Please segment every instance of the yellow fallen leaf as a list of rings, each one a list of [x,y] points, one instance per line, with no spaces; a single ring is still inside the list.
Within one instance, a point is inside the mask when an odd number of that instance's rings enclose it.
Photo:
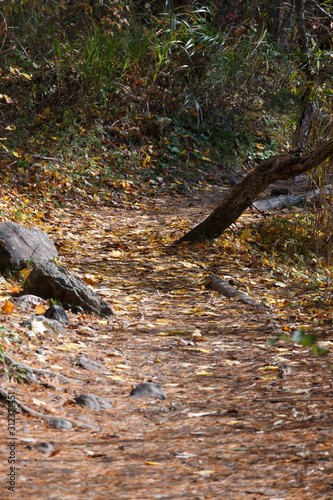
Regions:
[[[190,351],[201,352],[199,353],[207,354],[211,352],[209,349],[198,348],[186,347],[183,349]]]
[[[197,308],[193,308],[186,310],[182,311],[184,315],[185,314],[194,314],[199,312],[203,312],[204,310],[204,309],[200,307],[195,307]]]
[[[172,336],[177,335],[177,333],[173,331],[168,331],[170,332],[164,331],[160,332],[157,334],[160,336]]]
[[[128,295],[124,297],[124,300],[127,302],[137,302],[138,300],[139,299],[135,296],[132,296]]]
[[[22,276],[23,280],[26,280],[28,277],[30,273],[30,270],[26,269],[24,269],[20,271],[20,275]]]
[[[195,331],[191,333],[190,338],[195,341],[199,341],[206,340],[206,338],[203,338],[200,332],[195,332]]]
[[[192,474],[198,475],[205,476],[206,476],[214,474],[216,472],[213,470],[199,470],[201,471],[197,471]]]
[[[59,371],[63,370],[63,367],[58,365],[52,365],[50,366],[51,370],[61,370]]]
[[[269,370],[279,370],[279,366],[272,365],[268,365],[270,366],[261,367],[258,369],[262,371]]]
[[[172,290],[170,293],[170,294],[175,295],[182,295],[188,291],[185,289],[179,289],[177,290]]]
[[[12,314],[12,313],[14,309],[14,304],[12,303],[8,300],[6,300],[6,302],[4,306],[2,307],[2,311],[6,313],[7,314]]]
[[[190,262],[182,261],[178,263],[184,267],[189,268],[197,268],[198,266],[198,264],[192,263]]]
[[[163,319],[158,319],[156,320],[156,324],[160,324],[162,325],[167,324],[174,323],[173,320],[164,319],[162,318]]]
[[[223,359],[225,360],[223,360],[226,365],[232,366],[237,365],[242,365],[240,364],[242,363],[237,360]]]
[[[87,273],[85,274],[84,275],[84,282],[87,284],[95,285],[98,281],[95,276]]]
[[[229,426],[237,425],[243,423],[239,420],[233,420],[226,422],[226,425],[231,425]]]
[[[109,255],[114,258],[119,258],[123,256],[121,255],[123,255],[121,251],[117,250],[113,250],[109,252]]]
[[[37,305],[35,309],[35,313],[38,315],[43,315],[43,314],[47,309],[48,307],[43,304],[38,304],[40,305]]]
[[[35,398],[32,398],[32,401],[34,405],[39,406],[46,406],[47,403],[45,401],[39,400]]]
[[[64,345],[54,347],[54,349],[58,350],[63,351],[75,350],[82,349],[82,345],[77,344],[73,343],[69,343]]]
[[[244,242],[244,241],[248,241],[248,240],[252,239],[252,232],[249,228],[243,230],[240,236],[240,240]]]
[[[274,285],[282,288],[286,287],[288,286],[284,283],[280,281],[276,281],[274,284]]]
[[[154,466],[158,466],[162,465],[161,463],[157,462],[146,461],[145,464],[148,465]]]

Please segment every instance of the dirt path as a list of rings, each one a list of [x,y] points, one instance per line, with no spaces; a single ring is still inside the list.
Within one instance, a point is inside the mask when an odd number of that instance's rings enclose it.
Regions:
[[[52,388],[1,381],[1,385],[32,408],[49,416],[79,419],[90,428],[80,427],[64,431],[51,429],[45,422],[21,413],[16,416],[15,448],[18,470],[16,476],[16,495],[21,499],[129,499],[198,499],[328,500],[333,497],[332,376],[328,368],[331,358],[319,359],[308,349],[292,344],[279,343],[271,347],[267,342],[283,329],[289,331],[303,324],[305,315],[301,305],[302,291],[286,278],[277,285],[268,269],[243,254],[227,254],[218,243],[191,247],[170,248],[170,243],[187,228],[191,219],[194,223],[207,214],[216,201],[200,195],[201,204],[194,197],[158,200],[153,204],[120,209],[88,208],[54,211],[42,226],[58,244],[63,264],[93,287],[115,310],[118,319],[114,322],[88,315],[72,316],[65,335],[39,335],[31,339],[19,324],[25,314],[16,311],[16,316],[1,316],[1,324],[18,332],[19,340],[5,346],[13,358],[36,367],[54,370],[85,383],[60,384]],[[271,297],[271,307],[267,312],[227,299],[202,287],[200,281],[212,271],[234,282],[258,300]],[[128,398],[132,386],[148,381],[160,383],[169,397],[166,401]],[[7,417],[5,411],[1,416],[1,499],[15,496],[7,489],[8,449]],[[114,409],[95,412],[75,405],[72,397],[82,393],[90,393],[110,399]],[[75,359],[81,354],[104,365],[105,372],[86,370],[75,365]],[[42,440],[51,443],[56,450],[48,456],[33,447]],[[331,324],[322,327],[324,336],[332,333]],[[285,303],[293,303],[286,314]],[[321,321],[314,316],[313,325]]]

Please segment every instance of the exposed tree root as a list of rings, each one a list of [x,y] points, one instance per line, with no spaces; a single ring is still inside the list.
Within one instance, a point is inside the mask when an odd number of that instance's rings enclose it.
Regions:
[[[3,357],[5,364],[15,366],[16,369],[24,371],[29,373],[34,373],[38,375],[46,375],[52,377],[56,377],[61,381],[65,383],[71,383],[75,382],[84,383],[80,380],[76,380],[68,378],[58,373],[46,370],[40,369],[39,369],[17,362],[8,356],[7,355],[3,355]]]

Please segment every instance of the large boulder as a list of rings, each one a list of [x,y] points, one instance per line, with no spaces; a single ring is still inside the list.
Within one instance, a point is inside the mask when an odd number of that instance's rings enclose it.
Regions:
[[[9,269],[22,269],[27,266],[28,262],[34,263],[44,261],[53,261],[58,255],[56,248],[45,232],[38,229],[28,229],[14,222],[9,221],[0,223],[0,270],[3,271]]]
[[[107,303],[100,298],[96,293],[79,280],[73,277],[62,267],[51,262],[36,262],[33,269],[25,281],[24,288],[24,292],[35,294],[46,299],[52,298],[71,305],[76,305],[89,312],[107,316],[113,316],[114,314],[112,310]]]

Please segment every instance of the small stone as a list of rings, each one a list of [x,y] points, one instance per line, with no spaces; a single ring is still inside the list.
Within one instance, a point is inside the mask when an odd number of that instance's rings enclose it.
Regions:
[[[77,366],[82,367],[88,370],[92,370],[100,372],[106,371],[104,367],[101,363],[91,360],[90,360],[84,356],[78,356],[80,357],[76,358],[75,363]]]
[[[108,400],[98,396],[96,396],[92,394],[82,394],[77,396],[74,399],[77,404],[83,407],[84,406],[92,410],[109,409],[113,408],[111,404]]]
[[[68,323],[70,320],[68,315],[64,308],[58,305],[53,304],[45,311],[44,316],[47,318],[55,320],[62,323]]]
[[[48,420],[50,426],[55,429],[62,430],[69,430],[73,428],[73,426],[71,422],[62,418],[52,417]]]
[[[17,297],[12,297],[11,301],[18,307],[21,309],[31,309],[36,306],[40,304],[47,304],[46,300],[42,299],[42,298],[35,295],[29,294],[25,295],[24,295]]]
[[[34,446],[34,448],[43,453],[48,454],[52,453],[55,449],[50,443],[46,442],[39,442],[41,443],[36,443]]]
[[[131,392],[129,396],[129,397],[146,398],[162,399],[163,400],[167,399],[166,393],[165,393],[163,389],[159,384],[153,383],[144,383],[137,385]]]

